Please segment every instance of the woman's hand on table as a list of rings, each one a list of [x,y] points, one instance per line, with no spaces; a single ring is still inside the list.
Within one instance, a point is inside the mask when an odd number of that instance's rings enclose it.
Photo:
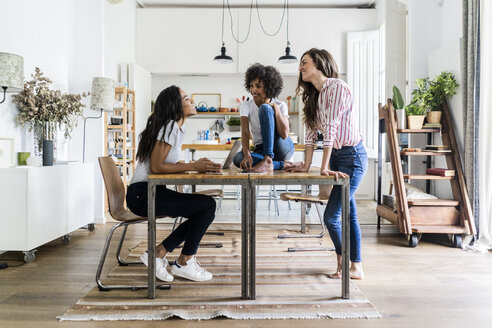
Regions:
[[[194,170],[198,172],[220,172],[222,169],[222,164],[218,163],[215,163],[207,158],[202,158],[192,163],[193,167],[193,171]]]
[[[253,163],[252,157],[249,151],[245,154],[244,155],[243,159],[240,163],[240,168],[246,171],[248,171],[252,169]]]
[[[327,169],[321,169],[320,172],[321,175],[330,176],[334,176],[334,177],[337,182],[339,178],[348,178],[349,176],[348,174],[338,171],[334,171]]]
[[[287,172],[308,172],[309,170],[310,169],[306,167],[304,162],[300,161],[301,162],[295,162],[285,161],[284,166],[284,170]]]

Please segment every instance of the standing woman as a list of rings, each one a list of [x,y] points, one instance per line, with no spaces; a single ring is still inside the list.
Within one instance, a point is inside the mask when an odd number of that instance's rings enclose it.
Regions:
[[[163,90],[156,99],[154,110],[149,117],[145,129],[140,135],[137,157],[138,163],[126,195],[127,205],[132,212],[143,217],[147,217],[147,187],[149,174],[170,173],[178,173],[188,171],[217,171],[221,169],[221,164],[216,164],[205,158],[199,160],[193,163],[178,163],[180,156],[184,133],[183,124],[188,117],[197,114],[192,100],[184,91],[173,85]],[[216,203],[212,197],[204,195],[179,193],[160,185],[156,189],[155,204],[156,216],[184,217],[188,219],[177,227],[173,232],[156,247],[156,277],[163,281],[173,281],[173,275],[196,281],[204,281],[212,279],[212,274],[201,267],[195,258],[199,244],[208,227],[215,218]],[[180,255],[171,268],[171,274],[167,270],[168,262],[166,258],[167,253],[172,251],[184,241],[184,245]],[[140,257],[143,263],[148,266],[148,253],[146,252]]]
[[[247,171],[264,172],[271,170],[284,170],[284,161],[291,158],[294,152],[294,144],[288,135],[289,131],[288,110],[285,102],[275,99],[281,92],[283,85],[281,76],[277,69],[272,66],[266,66],[256,63],[249,67],[245,74],[245,89],[251,93],[253,99],[242,103],[240,107],[242,151],[236,154],[233,161],[235,165]],[[250,129],[255,150],[251,153],[249,148]]]
[[[304,119],[307,130],[305,140],[305,162],[286,163],[286,171],[308,171],[311,164],[313,152],[313,145],[317,136],[317,131],[321,131],[323,135],[323,157],[320,171],[321,175],[334,176],[336,179],[350,177],[350,278],[355,279],[362,279],[364,275],[361,260],[361,234],[357,214],[356,202],[354,195],[367,169],[367,154],[362,142],[362,138],[356,125],[352,105],[353,101],[351,91],[346,83],[338,77],[338,67],[331,54],[327,50],[314,48],[305,52],[302,56],[299,69],[300,73],[296,92],[302,92],[302,97],[304,104]],[[333,278],[341,278],[341,186],[334,186],[324,213],[324,221],[328,229],[337,253],[337,271],[328,277]]]

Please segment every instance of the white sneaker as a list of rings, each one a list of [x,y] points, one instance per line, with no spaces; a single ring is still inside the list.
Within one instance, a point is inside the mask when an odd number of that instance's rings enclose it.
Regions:
[[[171,273],[177,276],[185,278],[190,280],[197,281],[207,281],[212,279],[212,274],[200,266],[195,257],[193,257],[187,261],[187,265],[183,266],[179,265],[177,259],[174,263],[171,268]]]
[[[168,272],[167,270],[168,262],[166,258],[156,258],[155,269],[156,267],[156,276],[159,280],[167,282],[172,282],[174,279],[173,275]],[[144,252],[140,257],[141,261],[148,267],[148,252]]]

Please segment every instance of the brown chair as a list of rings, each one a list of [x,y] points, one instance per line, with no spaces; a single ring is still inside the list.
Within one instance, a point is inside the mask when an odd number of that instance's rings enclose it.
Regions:
[[[98,158],[106,189],[108,202],[109,212],[112,218],[119,222],[112,227],[107,237],[96,274],[96,280],[99,290],[104,291],[112,289],[125,289],[127,288],[136,290],[140,288],[147,288],[146,284],[142,286],[120,285],[107,285],[103,284],[100,278],[109,247],[114,231],[122,225],[123,229],[116,253],[117,260],[120,266],[126,266],[130,264],[142,264],[142,262],[126,262],[121,259],[120,254],[127,230],[129,225],[134,224],[147,222],[148,218],[139,216],[133,213],[124,206],[126,193],[126,189],[121,179],[119,171],[112,158],[106,156]],[[220,189],[215,190],[205,190],[197,193],[220,197],[224,195]],[[170,284],[161,284],[156,288],[165,289],[170,289]],[[201,244],[202,247],[210,246],[215,247],[222,247],[222,244],[213,244],[205,245]],[[173,231],[177,221],[183,219],[176,216],[174,223]]]
[[[119,265],[125,266],[129,264],[139,264],[142,262],[125,262],[121,259],[120,254],[128,226],[134,224],[146,222],[148,218],[139,216],[133,213],[124,206],[126,190],[121,178],[119,171],[112,158],[107,156],[98,158],[106,189],[109,211],[112,218],[119,222],[112,227],[107,237],[100,260],[96,275],[96,282],[100,291],[107,291],[113,289],[131,289],[136,290],[142,288],[147,288],[147,285],[105,285],[101,280],[101,274],[113,234],[116,229],[122,226],[124,227],[117,249],[116,255]],[[159,284],[156,288],[165,289],[170,289],[171,284]]]
[[[280,194],[280,200],[287,201],[303,202],[305,203],[314,204],[316,208],[320,224],[322,231],[318,234],[305,234],[305,217],[306,211],[301,208],[301,234],[279,234],[278,239],[291,238],[323,238],[325,231],[325,227],[322,214],[319,206],[327,204],[331,191],[331,186],[320,185],[320,191],[318,195],[313,195],[303,190],[303,193],[290,193],[288,192]],[[289,252],[302,251],[324,251],[333,250],[333,248],[321,247],[291,247],[287,249]]]

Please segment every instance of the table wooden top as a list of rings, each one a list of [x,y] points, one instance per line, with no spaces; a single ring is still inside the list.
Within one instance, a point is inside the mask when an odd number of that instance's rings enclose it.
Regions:
[[[272,171],[264,173],[244,173],[239,169],[234,167],[223,171],[219,174],[207,173],[200,173],[193,171],[171,174],[153,174],[148,176],[149,180],[152,179],[215,179],[219,180],[222,179],[241,179],[262,180],[289,179],[296,179],[313,180],[322,178],[334,180],[334,176],[322,176],[319,172],[319,168],[311,168],[309,172],[287,172],[282,170]]]
[[[229,169],[222,170],[222,172],[218,174],[210,173],[201,173],[194,171],[190,171],[181,173],[167,174],[153,174],[148,176],[148,179],[209,179],[218,179],[216,180],[225,179],[237,179],[239,180],[244,179],[248,179],[249,175],[250,174],[244,173],[238,168],[233,167]]]
[[[232,147],[233,143],[229,144],[183,144],[182,146],[182,150],[189,149],[194,149],[198,151],[229,151]],[[304,151],[305,149],[305,145],[301,144],[296,144],[294,145],[295,151]]]

